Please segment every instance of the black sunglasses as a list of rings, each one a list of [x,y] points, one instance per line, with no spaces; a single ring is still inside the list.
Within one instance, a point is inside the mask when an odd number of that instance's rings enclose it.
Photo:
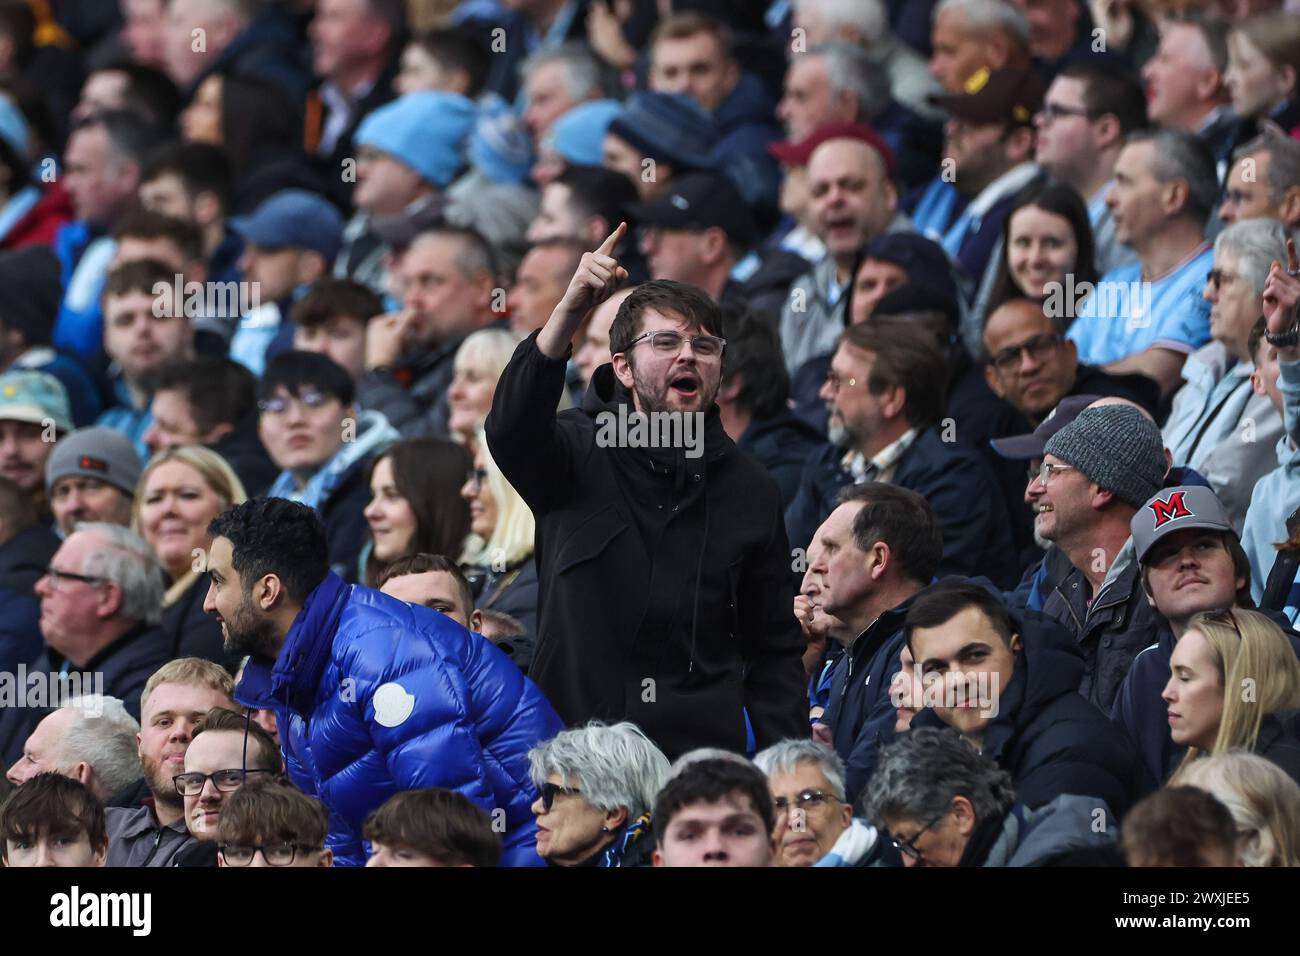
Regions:
[[[556,795],[560,793],[573,794],[581,793],[578,789],[565,787],[551,782],[545,782],[539,788],[539,793],[544,807],[547,812],[551,811]]]

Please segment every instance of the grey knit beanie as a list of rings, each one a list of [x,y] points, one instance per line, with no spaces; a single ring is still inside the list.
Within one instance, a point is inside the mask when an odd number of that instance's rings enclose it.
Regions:
[[[1053,456],[1080,470],[1089,480],[1110,491],[1135,508],[1139,508],[1160,489],[1166,469],[1162,437],[1155,424],[1136,408],[1128,405],[1105,405],[1083,410],[1073,422],[1054,435],[1046,444],[1044,454]]]

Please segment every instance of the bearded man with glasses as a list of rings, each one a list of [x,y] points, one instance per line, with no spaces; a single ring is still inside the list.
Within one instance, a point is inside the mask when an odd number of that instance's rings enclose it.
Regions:
[[[700,289],[667,279],[639,285],[621,304],[610,329],[611,362],[595,370],[582,408],[557,412],[573,336],[589,313],[612,295],[628,274],[612,253],[627,228],[622,223],[596,251],[584,255],[563,298],[542,329],[522,342],[499,381],[485,431],[491,455],[536,516],[540,606],[537,646],[530,674],[568,725],[595,719],[635,722],[671,759],[695,747],[712,746],[743,752],[807,733],[802,638],[790,610],[792,558],[784,531],[779,489],[760,465],[742,454],[724,431],[715,402],[726,356],[720,307]],[[633,439],[642,429],[607,427],[646,414],[700,427],[670,429],[695,439],[648,447]]]

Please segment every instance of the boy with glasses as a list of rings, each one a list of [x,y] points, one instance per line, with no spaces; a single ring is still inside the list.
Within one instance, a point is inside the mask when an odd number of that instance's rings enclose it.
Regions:
[[[333,865],[333,853],[325,844],[329,822],[329,812],[321,802],[279,780],[248,782],[226,800],[219,819],[218,867],[328,867]]]

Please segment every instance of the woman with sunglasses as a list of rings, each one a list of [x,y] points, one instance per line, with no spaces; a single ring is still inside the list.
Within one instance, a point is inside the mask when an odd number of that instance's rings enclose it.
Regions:
[[[1300,708],[1300,663],[1280,627],[1264,615],[1254,611],[1231,609],[1197,615],[1176,645],[1170,660],[1170,677],[1162,695],[1168,706],[1168,721],[1173,742],[1188,749],[1169,783],[1179,783],[1184,770],[1202,756],[1238,749],[1253,752],[1276,763],[1294,779],[1300,781],[1300,725],[1295,709]]]
[[[617,867],[648,866],[655,843],[651,815],[654,799],[670,774],[669,761],[639,728],[627,721],[607,726],[595,720],[585,726],[565,730],[529,751],[530,775],[540,795],[531,807],[537,823],[537,853],[553,867]]]
[[[883,751],[863,797],[867,817],[901,855],[904,867],[1020,867],[1054,865],[1124,865],[1115,843],[1116,826],[1105,802],[1094,797],[1066,794],[1032,810],[1016,799],[1010,775],[951,728],[921,727],[897,737]],[[1105,811],[1105,827],[1097,827],[1097,809]]]
[[[537,619],[538,581],[534,552],[535,522],[531,510],[495,465],[481,430],[478,434],[474,464],[461,488],[461,495],[469,505],[470,532],[461,561],[475,597],[475,607],[480,610],[495,610],[514,617],[525,629],[525,636],[511,640],[514,651],[512,658],[523,668],[527,668],[535,640]]]

